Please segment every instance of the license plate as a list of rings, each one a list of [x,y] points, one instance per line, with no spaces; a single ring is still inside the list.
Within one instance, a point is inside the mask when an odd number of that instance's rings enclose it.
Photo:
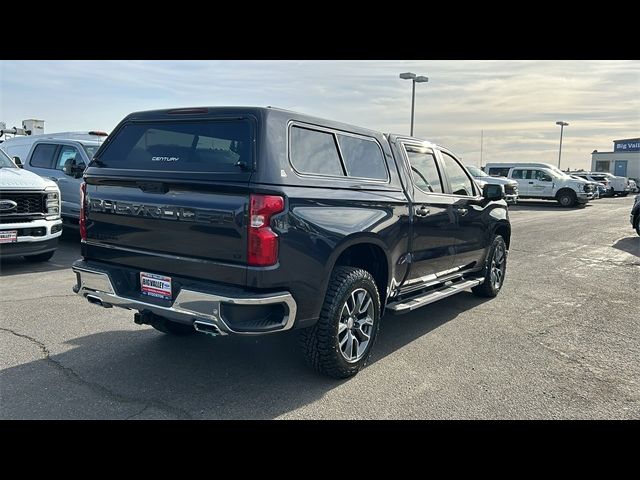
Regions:
[[[171,300],[172,296],[172,292],[171,277],[164,276],[145,272],[140,272],[140,279],[141,293],[150,296],[166,300]]]
[[[0,234],[0,244],[5,243],[12,243],[17,242],[17,230],[14,230],[10,231],[1,231]]]

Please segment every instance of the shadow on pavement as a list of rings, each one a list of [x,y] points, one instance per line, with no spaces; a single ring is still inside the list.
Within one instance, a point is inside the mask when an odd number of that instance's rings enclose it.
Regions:
[[[523,211],[547,211],[551,210],[566,211],[568,212],[576,210],[580,210],[591,207],[591,202],[571,208],[563,207],[556,201],[548,201],[544,200],[540,201],[521,200],[520,199],[516,205],[509,205],[509,210],[516,211],[522,210]]]
[[[98,333],[77,338],[65,343],[72,349],[45,359],[26,363],[0,371],[2,418],[126,418],[146,409],[154,418],[237,418],[267,419],[276,417],[318,400],[330,390],[347,382],[357,382],[358,378],[347,380],[336,380],[323,377],[306,367],[298,348],[296,331],[261,337],[209,337],[198,334],[186,337],[172,337],[148,328]],[[442,302],[402,316],[389,315],[384,318],[372,358],[373,364],[453,319],[460,313],[486,301],[466,292],[456,296],[456,301]]]
[[[633,236],[620,239],[616,243],[612,245],[615,248],[639,257],[640,257],[640,236]]]
[[[68,233],[64,230],[57,249],[51,260],[44,262],[32,263],[27,261],[22,257],[9,258],[0,260],[0,276],[7,276],[24,274],[45,272],[70,268],[72,263],[80,257],[80,242],[77,231]]]

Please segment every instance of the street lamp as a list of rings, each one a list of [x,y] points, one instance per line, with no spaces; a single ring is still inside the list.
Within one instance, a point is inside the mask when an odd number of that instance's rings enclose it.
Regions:
[[[568,126],[570,124],[569,123],[562,121],[557,121],[556,124],[557,125],[561,126],[561,132],[560,139],[559,152],[558,165],[558,169],[560,169],[561,154],[562,146],[563,130],[564,126]]]
[[[413,136],[414,124],[415,97],[415,83],[424,83],[428,82],[428,77],[424,76],[418,76],[414,73],[410,72],[400,73],[399,78],[407,80],[412,80],[412,95],[411,118],[411,128],[410,135]]]

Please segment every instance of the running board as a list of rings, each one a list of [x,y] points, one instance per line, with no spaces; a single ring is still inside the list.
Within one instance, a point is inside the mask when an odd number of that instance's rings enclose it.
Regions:
[[[386,308],[392,312],[397,314],[409,312],[418,308],[458,293],[469,288],[471,288],[481,284],[484,282],[484,278],[472,278],[474,279],[465,280],[434,291],[429,292],[417,297],[402,301],[395,302],[388,304]]]

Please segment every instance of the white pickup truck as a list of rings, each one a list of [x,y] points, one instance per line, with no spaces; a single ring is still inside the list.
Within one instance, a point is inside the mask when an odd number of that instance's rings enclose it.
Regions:
[[[594,186],[585,180],[572,177],[558,168],[546,163],[486,163],[485,172],[492,176],[502,176],[518,181],[519,199],[535,199],[556,200],[562,207],[570,207],[580,204],[584,204],[595,197]]]
[[[62,221],[60,217],[60,192],[58,186],[52,181],[20,168],[8,157],[4,151],[0,150],[0,258],[22,256],[29,261],[47,261],[52,257],[57,247],[58,240],[62,233]]]

